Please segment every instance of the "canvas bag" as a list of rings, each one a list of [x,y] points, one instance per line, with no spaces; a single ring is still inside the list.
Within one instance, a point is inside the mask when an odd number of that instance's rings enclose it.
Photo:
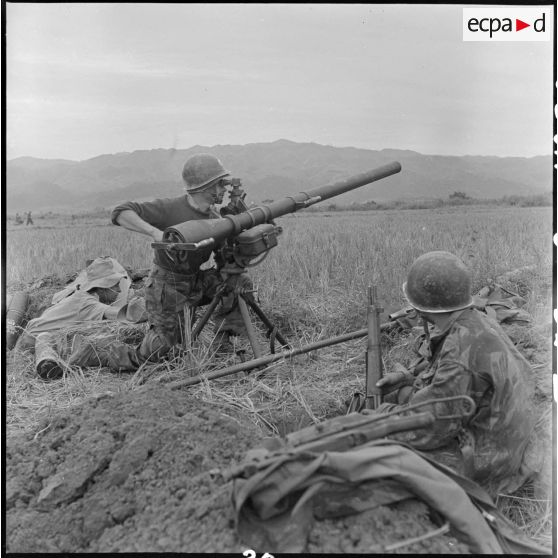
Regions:
[[[303,552],[315,517],[333,517],[351,514],[412,497],[420,499],[449,521],[456,537],[469,546],[472,552],[485,554],[520,553],[547,553],[524,537],[502,516],[483,489],[449,469],[429,459],[406,444],[392,440],[376,440],[351,451],[314,453],[282,453],[271,465],[246,478],[236,478],[233,484],[232,501],[235,512],[237,532],[242,541],[257,551]]]

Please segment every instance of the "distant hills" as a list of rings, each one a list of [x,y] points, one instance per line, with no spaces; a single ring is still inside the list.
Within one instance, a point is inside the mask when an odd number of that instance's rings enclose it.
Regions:
[[[176,196],[183,192],[181,172],[185,160],[192,154],[204,152],[215,154],[233,174],[241,179],[249,201],[257,203],[267,199],[275,199],[348,177],[392,161],[399,161],[403,167],[400,173],[333,199],[336,204],[343,205],[370,200],[378,201],[435,198],[446,198],[456,190],[476,198],[499,198],[505,195],[523,195],[542,194],[552,191],[552,159],[550,155],[527,158],[482,156],[441,156],[425,155],[409,150],[386,149],[378,151],[348,147],[341,148],[310,143],[298,143],[283,139],[274,142],[239,145],[195,146],[188,149],[156,149],[103,155],[82,161],[20,157],[7,162],[6,173],[7,182],[6,199],[8,211],[72,209],[78,211],[90,208],[111,207],[122,201]]]

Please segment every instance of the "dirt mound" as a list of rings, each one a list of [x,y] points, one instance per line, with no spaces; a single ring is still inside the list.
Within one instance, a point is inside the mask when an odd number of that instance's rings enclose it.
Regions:
[[[184,392],[170,391],[162,386],[130,392],[96,397],[59,415],[36,435],[14,436],[8,440],[6,458],[7,552],[240,552],[247,549],[236,537],[230,498],[231,484],[225,483],[219,472],[242,458],[247,449],[259,444],[261,433],[246,417],[229,409],[219,410]],[[382,531],[381,541],[392,542],[433,529],[424,505],[418,503],[403,513],[394,509],[378,508],[360,516],[316,522],[308,544],[310,552],[370,552],[371,539],[366,534],[372,528]],[[436,553],[466,552],[466,548],[450,537],[444,536],[403,549],[417,552]]]
[[[181,551],[198,552],[239,551],[232,528],[229,491],[215,471],[241,457],[246,449],[258,440],[259,434],[255,427],[231,413],[220,412],[187,395],[159,388],[93,399],[57,417],[37,439],[11,439],[7,448],[7,547],[10,552],[66,552]]]

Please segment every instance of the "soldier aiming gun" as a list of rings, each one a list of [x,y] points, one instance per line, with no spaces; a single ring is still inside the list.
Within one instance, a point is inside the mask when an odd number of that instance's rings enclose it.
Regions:
[[[181,341],[185,330],[184,311],[185,305],[191,309],[209,303],[223,282],[218,268],[201,269],[212,256],[212,247],[189,252],[179,257],[165,250],[156,250],[153,264],[145,285],[146,310],[148,315],[149,329],[139,349],[120,354],[118,365],[120,370],[135,369],[146,360],[159,360]],[[116,207],[111,214],[112,222],[129,230],[149,236],[156,242],[162,242],[165,228],[195,220],[220,219],[214,205],[222,203],[227,186],[231,184],[230,174],[215,156],[208,154],[197,154],[188,159],[183,167],[182,177],[186,186],[186,195],[140,203],[136,202],[126,202]],[[229,336],[243,334],[243,324],[234,292],[221,299],[221,305],[215,316],[215,328],[221,345],[227,343]],[[248,290],[253,287],[247,273],[237,277],[237,287]]]

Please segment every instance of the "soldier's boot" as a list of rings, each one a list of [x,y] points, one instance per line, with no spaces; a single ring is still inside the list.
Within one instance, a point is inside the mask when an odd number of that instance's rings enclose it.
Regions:
[[[50,381],[51,380],[61,379],[63,377],[64,373],[63,369],[59,362],[54,360],[48,359],[44,359],[37,363],[36,370],[39,376],[44,380]]]
[[[132,355],[129,355],[133,361],[137,361],[138,365],[144,362],[159,362],[167,357],[176,344],[175,334],[168,331],[164,328],[152,326],[147,332],[142,342]]]
[[[35,345],[35,361],[37,374],[44,380],[48,381],[62,378],[64,374],[64,368],[60,358],[56,350],[56,346],[50,333],[45,333],[38,334]]]

